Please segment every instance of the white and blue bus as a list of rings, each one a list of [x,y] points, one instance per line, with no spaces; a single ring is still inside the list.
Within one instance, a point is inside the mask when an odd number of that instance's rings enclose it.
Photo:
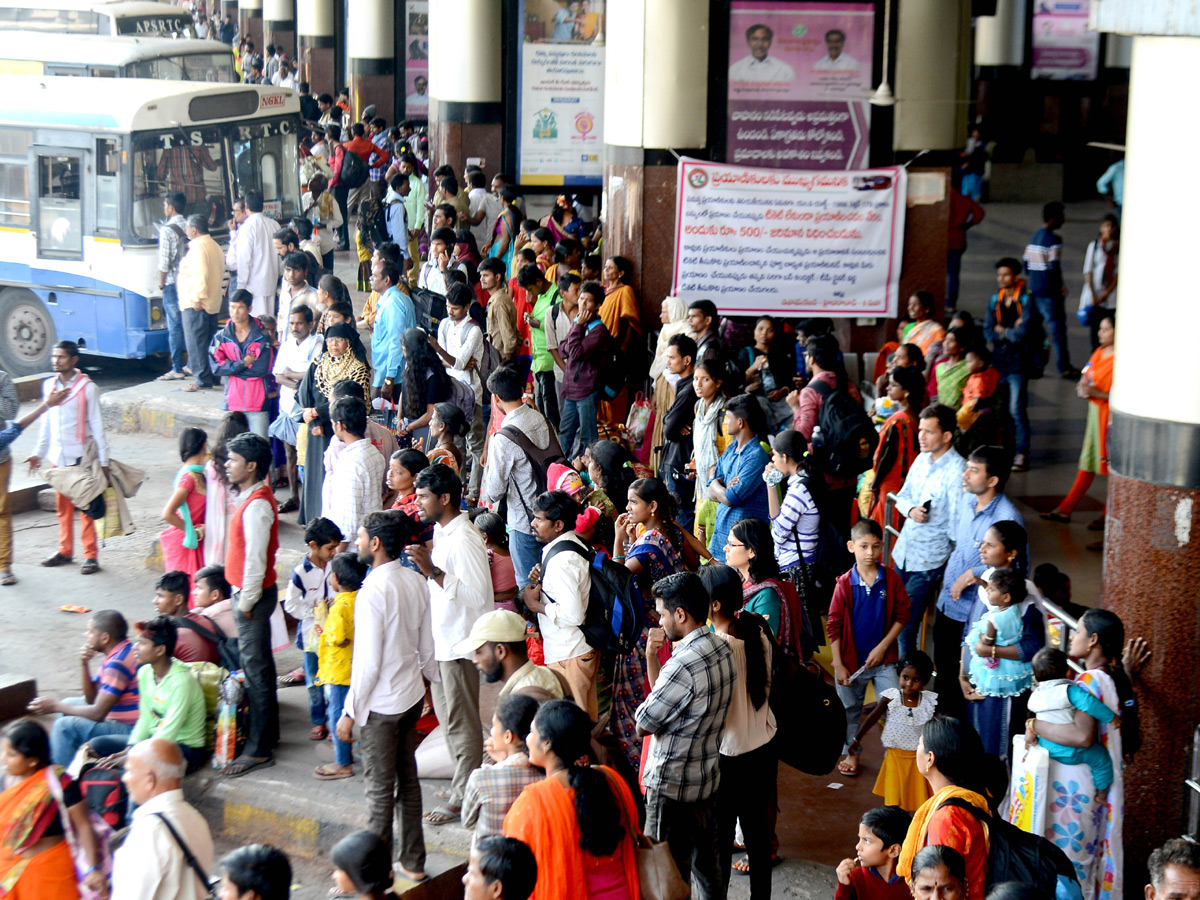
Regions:
[[[90,354],[134,359],[168,351],[158,278],[157,246],[165,196],[178,191],[187,198],[187,213],[205,214],[215,239],[225,242],[232,200],[253,187],[264,192],[265,212],[278,220],[300,214],[301,194],[298,159],[299,101],[295,91],[267,86],[233,85],[216,86],[137,79],[51,78],[0,75],[0,365],[14,376],[46,371],[51,346],[61,338],[76,341]]]
[[[2,33],[0,44],[0,74],[57,75],[116,78],[146,78],[214,83],[239,83],[232,48],[217,41],[182,38],[119,36],[60,35],[34,31]]]
[[[157,35],[173,37],[196,37],[193,17],[186,8],[172,4],[139,0],[0,0],[0,31],[39,31],[57,34],[124,35]]]

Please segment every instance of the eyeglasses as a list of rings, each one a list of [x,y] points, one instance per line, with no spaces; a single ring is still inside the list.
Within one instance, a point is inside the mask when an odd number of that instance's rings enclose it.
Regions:
[[[727,539],[725,546],[727,549],[732,548],[743,548],[747,545],[735,542],[731,539]]]

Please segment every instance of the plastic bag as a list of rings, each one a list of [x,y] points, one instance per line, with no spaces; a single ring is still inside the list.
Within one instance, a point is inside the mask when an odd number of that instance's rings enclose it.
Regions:
[[[243,672],[237,671],[229,674],[221,683],[218,694],[219,698],[216,714],[216,724],[214,750],[212,758],[213,768],[219,770],[232,763],[240,753],[244,742],[243,727],[244,717],[247,711]]]
[[[642,392],[638,392],[629,412],[626,423],[626,432],[630,445],[634,447],[640,447],[650,430],[653,414],[652,406]]]

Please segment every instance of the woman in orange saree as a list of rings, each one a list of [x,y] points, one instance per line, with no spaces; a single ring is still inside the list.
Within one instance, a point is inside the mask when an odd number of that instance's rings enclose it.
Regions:
[[[531,763],[544,769],[547,778],[524,788],[505,818],[503,835],[523,840],[532,850],[538,865],[538,878],[531,900],[559,900],[569,897],[590,900],[640,900],[635,848],[637,813],[631,791],[617,773],[608,767],[579,765],[579,760],[590,753],[591,722],[586,712],[571,701],[557,700],[543,704],[535,716],[527,742]],[[590,817],[585,828],[580,828],[579,809],[586,808]]]
[[[6,900],[76,900],[80,896],[71,848],[64,837],[77,835],[91,868],[81,880],[90,891],[99,892],[107,891],[107,878],[100,869],[97,842],[77,785],[58,767],[50,765],[49,737],[43,728],[31,720],[20,720],[8,726],[0,736],[0,759],[5,769],[4,790],[0,795],[0,896]]]
[[[642,336],[642,327],[636,294],[630,285],[633,275],[632,265],[625,257],[613,256],[605,260],[602,271],[602,276],[606,298],[599,311],[600,319],[618,344],[623,358],[629,362],[631,379],[644,377],[641,359],[645,354],[644,349],[638,346]],[[629,388],[627,384],[612,401],[602,401],[599,406],[601,421],[613,425],[625,423],[629,405]]]

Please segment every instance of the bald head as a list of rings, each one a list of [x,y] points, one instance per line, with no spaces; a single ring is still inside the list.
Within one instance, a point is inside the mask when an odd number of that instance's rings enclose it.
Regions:
[[[122,779],[136,804],[143,805],[150,799],[168,791],[180,789],[186,769],[186,763],[177,743],[161,738],[151,738],[138,743],[129,749]]]

